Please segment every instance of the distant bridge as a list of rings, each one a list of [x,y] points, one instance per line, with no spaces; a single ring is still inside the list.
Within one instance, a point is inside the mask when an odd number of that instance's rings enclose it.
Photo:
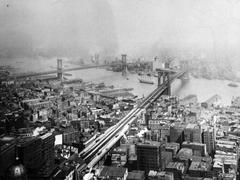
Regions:
[[[57,74],[57,75],[60,79],[64,72],[66,72],[80,70],[96,68],[102,67],[106,67],[110,65],[88,65],[90,66],[85,66],[70,68],[60,70],[62,71],[56,70],[47,71],[41,72],[35,72],[25,73],[13,74],[9,77],[13,78],[17,78],[17,79],[30,77],[39,76],[47,75],[52,74]]]
[[[11,80],[12,79],[16,79],[27,78],[38,76],[40,76],[52,74],[57,74],[57,77],[60,79],[62,79],[64,71],[65,72],[73,71],[78,70],[80,70],[96,68],[111,66],[111,64],[93,65],[89,65],[85,66],[75,67],[71,68],[63,69],[62,64],[62,59],[58,59],[57,62],[57,69],[55,70],[46,71],[42,72],[35,72],[23,73],[13,74],[9,76]],[[126,56],[124,53],[122,56],[122,60],[118,63],[122,65],[123,69],[123,70],[122,74],[125,75],[127,70],[127,63]]]

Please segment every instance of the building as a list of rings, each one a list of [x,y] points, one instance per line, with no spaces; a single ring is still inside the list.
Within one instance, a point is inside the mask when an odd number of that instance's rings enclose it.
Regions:
[[[189,159],[190,161],[191,157],[192,159],[193,153],[192,149],[186,148],[181,148],[178,153],[177,155],[177,159],[184,162],[188,162]]]
[[[175,124],[171,126],[170,127],[170,142],[182,143],[183,141],[184,135],[183,133],[186,126],[185,124],[175,123],[177,124]]]
[[[131,171],[133,172],[128,172],[127,180],[145,180],[145,172],[143,171]]]
[[[42,154],[43,165],[42,166],[38,171],[39,176],[44,177],[48,177],[52,172],[54,168],[55,159],[54,158],[54,150],[55,136],[50,132],[49,132],[41,136],[40,137],[40,138],[42,142],[41,146]]]
[[[201,125],[195,124],[188,124],[185,129],[184,132],[184,137],[185,141],[191,142],[195,142],[202,143],[202,137],[201,132],[202,134],[201,129]]]
[[[137,163],[138,169],[147,172],[151,170],[159,171],[160,168],[161,170],[161,143],[151,141],[153,142],[147,143],[141,143],[137,144],[136,148],[137,150]]]
[[[12,137],[1,137],[0,140],[0,168],[0,179],[2,179],[5,175],[9,167],[14,163],[15,159],[15,139]]]
[[[160,171],[161,172],[154,171],[150,171],[148,175],[148,180],[174,180],[174,174],[172,172]]]
[[[173,160],[173,156],[172,152],[162,150],[161,153],[161,164],[160,162],[161,166],[161,169],[162,171],[165,170],[166,167],[168,163],[172,161]]]
[[[63,132],[63,137],[62,135],[63,139],[63,144],[65,145],[69,145],[70,147],[73,143],[80,142],[79,136],[80,138],[80,132],[73,129],[68,129],[70,130],[67,130]]]
[[[98,178],[101,180],[126,180],[128,175],[128,171],[127,169],[122,167],[118,167],[104,166],[100,173],[100,174]]]
[[[40,139],[36,137],[27,137],[18,139],[16,147],[17,149],[17,154],[20,160],[20,161],[26,168],[29,172],[29,173],[33,173],[37,172],[39,168],[43,165],[42,152],[42,144],[41,139]]]
[[[152,70],[155,71],[156,71],[156,69],[160,68],[164,68],[164,63],[157,57],[155,57],[153,62],[152,63]]]
[[[170,131],[170,126],[168,125],[164,125],[162,126],[161,126],[159,130],[160,132],[160,140],[162,140],[168,142],[169,141]]]
[[[170,162],[167,166],[165,170],[167,172],[172,172],[174,175],[174,180],[181,180],[183,175],[185,171],[185,167],[183,162]]]
[[[215,133],[215,129],[212,127],[207,126],[206,128],[203,128],[203,132],[202,137],[203,137],[202,141],[205,145],[206,143],[206,147],[208,154],[212,154],[214,152],[215,148],[215,142],[216,138]]]
[[[47,133],[39,136],[33,137],[27,137],[18,139],[16,149],[17,147],[17,154],[19,158],[21,163],[25,166],[28,172],[29,177],[33,178],[48,177],[52,172],[54,168],[55,161],[54,156],[54,146],[55,138],[53,134],[49,132]]]
[[[116,166],[121,165],[119,166],[123,165],[122,166],[126,164],[127,163],[128,151],[128,150],[127,146],[121,146],[113,149],[111,158],[113,166],[114,165],[118,165]]]
[[[210,178],[214,175],[213,174],[211,170],[211,164],[210,164],[206,162],[192,162],[189,168],[189,173],[188,171],[189,176],[196,177],[206,177]]]
[[[206,146],[206,144],[192,142],[188,142],[186,141],[182,143],[182,148],[187,148],[192,149],[194,157],[195,156],[203,156],[203,157],[207,155]]]
[[[178,151],[180,148],[180,144],[172,142],[170,143],[166,143],[164,144],[165,150],[166,151],[171,152],[172,153],[172,157],[175,157],[176,156]]]

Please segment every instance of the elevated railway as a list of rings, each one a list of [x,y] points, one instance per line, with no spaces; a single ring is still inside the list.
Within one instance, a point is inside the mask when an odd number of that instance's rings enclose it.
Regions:
[[[126,133],[130,126],[133,121],[137,119],[137,118],[141,113],[143,109],[145,109],[153,102],[162,95],[164,91],[168,88],[168,84],[172,82],[173,80],[182,76],[185,72],[184,71],[178,73],[171,77],[170,78],[168,83],[166,80],[166,82],[159,86],[143,100],[140,104],[135,107],[123,118],[115,125],[110,128],[110,129],[100,136],[95,139],[95,141],[94,141],[79,154],[84,160],[86,163],[88,168],[93,168],[108,152],[121,137]]]

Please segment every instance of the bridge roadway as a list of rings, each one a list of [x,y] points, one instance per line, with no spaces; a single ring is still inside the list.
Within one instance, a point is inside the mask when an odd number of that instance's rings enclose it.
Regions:
[[[13,74],[9,77],[12,78],[23,78],[30,77],[39,76],[51,74],[55,74],[59,71],[55,70],[51,70],[51,71],[38,72],[34,73],[25,73]],[[88,69],[102,67],[110,66],[108,65],[90,65],[92,66],[88,65],[90,66],[73,67],[75,68],[62,69],[62,73],[72,71],[79,70]]]
[[[130,126],[133,121],[137,119],[138,115],[139,116],[143,109],[145,109],[161,95],[167,87],[168,82],[166,82],[157,88],[144,99],[140,104],[135,107],[122,119],[115,125],[111,127],[103,134],[98,137],[91,143],[82,151],[81,151],[79,155],[84,159],[85,163],[87,163],[87,167],[91,169],[93,167],[100,161],[103,157],[125,133],[126,133]],[[170,78],[169,83],[171,83],[174,79],[178,78],[186,72],[184,71],[181,72],[176,74]]]

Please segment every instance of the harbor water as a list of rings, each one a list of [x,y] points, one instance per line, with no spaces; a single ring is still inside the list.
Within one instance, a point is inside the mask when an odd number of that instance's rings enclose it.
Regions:
[[[172,94],[179,96],[180,98],[186,96],[190,94],[197,94],[199,102],[205,101],[211,96],[217,94],[222,97],[222,103],[226,105],[230,104],[232,97],[240,96],[240,85],[238,82],[239,87],[231,87],[227,85],[231,82],[230,81],[220,80],[216,80],[198,79],[191,77],[188,81],[183,81],[177,78],[172,84]],[[133,93],[141,97],[146,96],[157,87],[157,77],[152,77],[155,84],[152,85],[150,84],[139,83],[139,76],[136,74],[128,74],[126,78],[119,72],[114,72],[105,70],[105,69],[96,68],[94,69],[90,69],[67,72],[73,75],[71,76],[67,76],[68,79],[80,78],[88,82],[98,83],[103,82],[107,85],[113,85],[117,88],[134,88]],[[49,60],[42,59],[34,60],[19,59],[9,60],[0,60],[1,65],[11,65],[12,67],[16,67],[15,72],[26,72],[30,71],[34,72],[50,70],[56,69],[56,58],[53,58]],[[66,60],[63,64],[63,68],[68,68],[76,66],[72,64]]]

